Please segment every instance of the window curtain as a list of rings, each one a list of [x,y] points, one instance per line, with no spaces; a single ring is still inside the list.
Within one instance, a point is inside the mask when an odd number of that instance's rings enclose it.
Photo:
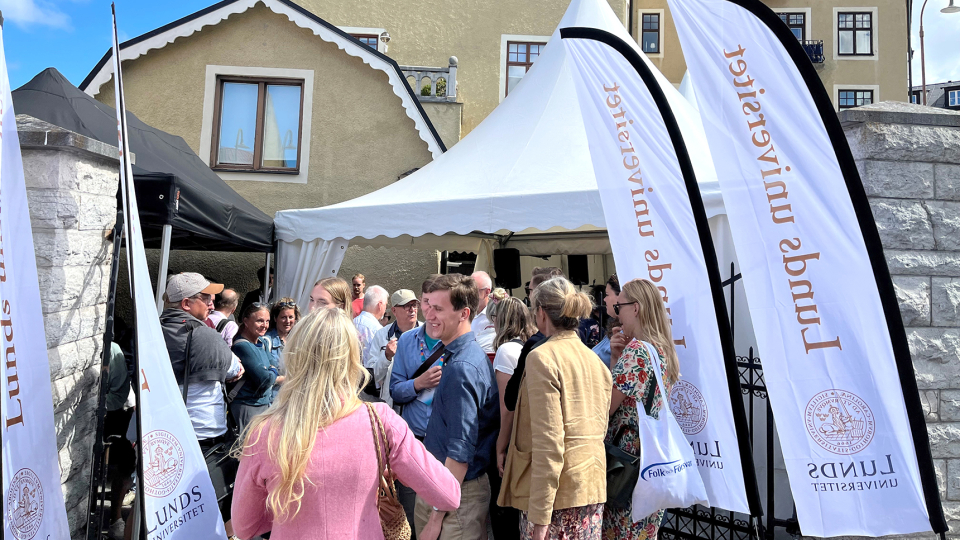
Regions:
[[[288,297],[294,298],[305,315],[311,290],[316,282],[325,277],[336,277],[343,259],[349,242],[341,238],[331,240],[316,239],[308,242],[297,240],[292,242],[280,241],[277,257],[276,286],[277,298]]]

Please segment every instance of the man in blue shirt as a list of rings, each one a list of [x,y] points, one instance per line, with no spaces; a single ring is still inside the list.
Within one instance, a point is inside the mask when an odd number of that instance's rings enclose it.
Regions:
[[[436,386],[440,383],[444,354],[437,355],[429,369],[415,377],[421,366],[441,349],[442,345],[439,339],[433,338],[426,334],[424,325],[413,330],[403,333],[397,341],[393,362],[393,368],[389,382],[390,394],[395,406],[400,406],[402,416],[416,437],[423,442],[432,409],[433,398]],[[414,528],[414,513],[416,494],[413,490],[398,481],[397,485],[399,501],[403,507],[412,528]]]
[[[480,538],[486,536],[486,521],[491,497],[490,484],[486,471],[493,458],[499,427],[499,398],[493,367],[471,330],[471,322],[477,310],[479,299],[478,287],[470,277],[454,274],[433,276],[423,284],[422,307],[425,319],[426,336],[440,340],[445,347],[443,373],[433,396],[433,410],[428,423],[424,443],[427,449],[450,470],[461,483],[461,500],[459,509],[448,513],[437,511],[418,496],[416,501],[415,520],[418,538],[425,540],[461,538]]]

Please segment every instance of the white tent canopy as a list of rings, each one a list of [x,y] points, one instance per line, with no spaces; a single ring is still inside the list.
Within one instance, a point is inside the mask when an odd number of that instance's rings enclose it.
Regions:
[[[276,233],[280,244],[277,278],[280,293],[305,300],[314,281],[337,273],[348,242],[356,245],[391,246],[479,252],[478,268],[488,261],[494,238],[501,239],[514,232],[507,245],[526,255],[609,253],[604,218],[574,84],[564,48],[560,42],[559,27],[596,27],[614,34],[641,51],[607,3],[601,0],[573,0],[555,32],[532,68],[499,106],[458,144],[413,174],[379,190],[349,201],[321,208],[280,211],[275,216]],[[724,212],[715,172],[697,112],[641,52],[670,102],[688,148],[698,149],[690,154],[709,218]]]

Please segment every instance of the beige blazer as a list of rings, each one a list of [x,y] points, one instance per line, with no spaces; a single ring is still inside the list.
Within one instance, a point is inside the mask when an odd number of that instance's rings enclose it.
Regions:
[[[612,382],[610,373],[595,353],[583,345],[576,333],[571,331],[557,334],[529,353],[521,385],[511,439],[504,469],[503,482],[497,504],[528,512],[528,520],[534,524],[549,525],[554,510],[584,506],[606,502],[606,469],[604,439],[608,424]]]

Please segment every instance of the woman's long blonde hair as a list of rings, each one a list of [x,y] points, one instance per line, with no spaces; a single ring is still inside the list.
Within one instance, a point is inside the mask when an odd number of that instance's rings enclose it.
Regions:
[[[268,508],[279,522],[291,519],[298,514],[304,491],[305,471],[319,431],[355,411],[362,404],[358,396],[360,389],[366,385],[369,375],[361,363],[358,337],[353,323],[343,309],[322,308],[314,311],[294,326],[282,354],[286,369],[286,378],[274,403],[266,412],[253,418],[245,431],[243,452],[239,457],[249,456],[248,449],[262,437],[267,437],[268,456],[280,469],[279,483],[268,494],[266,502]]]
[[[644,279],[634,279],[621,286],[621,291],[630,301],[638,303],[639,307],[638,316],[641,335],[637,339],[649,342],[664,351],[666,363],[665,384],[672,384],[678,381],[680,376],[679,362],[672,337],[671,325],[660,292],[652,282]]]
[[[502,345],[515,338],[519,338],[525,341],[536,332],[536,327],[528,307],[524,305],[522,301],[514,297],[506,297],[498,302],[495,319],[496,335],[494,342],[494,349],[498,349]]]

